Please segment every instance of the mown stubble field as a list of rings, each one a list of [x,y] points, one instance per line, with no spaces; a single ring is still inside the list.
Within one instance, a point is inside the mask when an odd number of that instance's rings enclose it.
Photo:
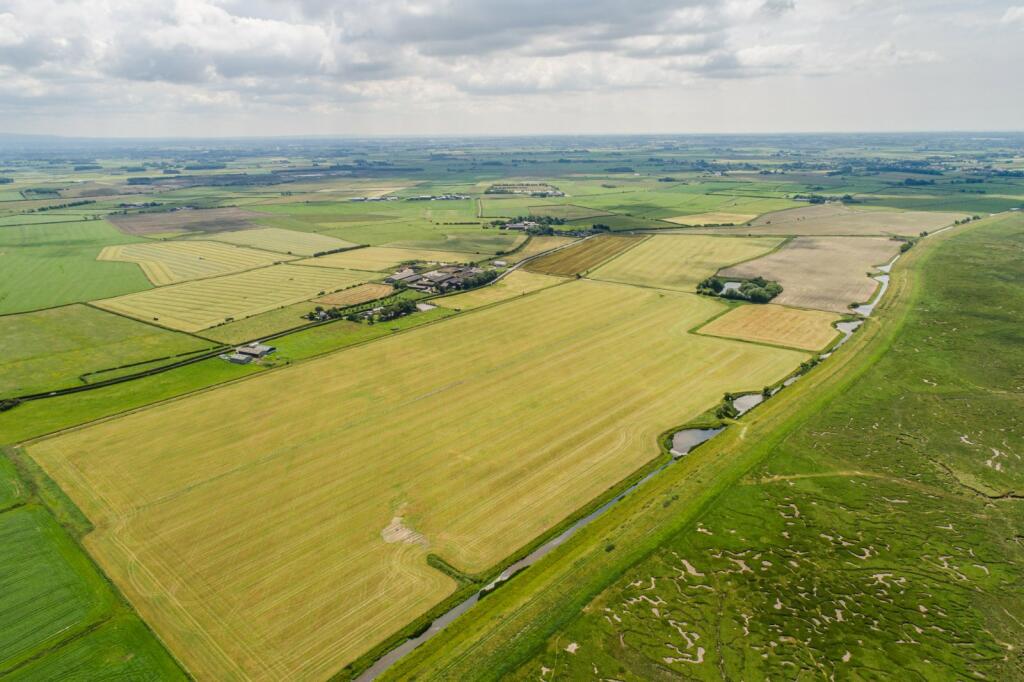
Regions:
[[[29,450],[96,524],[86,546],[162,638],[197,677],[270,679],[325,678],[452,592],[456,584],[424,561],[432,551],[465,572],[482,572],[571,514],[657,455],[656,435],[712,406],[725,391],[754,390],[781,378],[807,357],[804,353],[694,335],[687,331],[722,309],[720,303],[695,296],[582,280],[282,370],[38,442]]]

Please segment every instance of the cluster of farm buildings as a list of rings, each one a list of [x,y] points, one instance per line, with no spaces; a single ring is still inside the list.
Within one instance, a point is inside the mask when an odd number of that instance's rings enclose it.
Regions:
[[[389,283],[404,286],[411,289],[431,293],[440,293],[463,288],[468,279],[477,277],[485,273],[484,269],[471,265],[448,265],[432,270],[420,273],[411,267],[406,267],[392,274],[385,280]]]
[[[236,348],[234,352],[229,354],[223,354],[219,357],[234,364],[248,364],[254,360],[260,359],[272,353],[276,352],[276,347],[255,342],[250,344]]]

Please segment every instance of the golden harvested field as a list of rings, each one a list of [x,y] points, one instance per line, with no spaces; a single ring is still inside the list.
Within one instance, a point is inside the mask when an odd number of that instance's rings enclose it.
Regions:
[[[590,276],[595,279],[694,292],[698,283],[717,272],[720,268],[768,253],[780,243],[781,239],[765,238],[665,235],[660,234],[649,238],[641,244],[597,269]]]
[[[333,268],[342,268],[378,272],[390,272],[397,269],[402,262],[415,260],[442,263],[456,263],[467,262],[479,257],[457,252],[390,247],[368,247],[301,261],[297,264]]]
[[[431,302],[444,307],[457,310],[468,310],[523,295],[527,293],[566,282],[567,279],[516,269],[497,282],[477,289],[455,295],[432,300]]]
[[[355,247],[355,243],[332,237],[311,232],[303,232],[278,228],[260,228],[233,232],[224,232],[208,236],[210,239],[270,251],[301,256],[311,256],[314,254],[339,249]]]
[[[97,255],[97,260],[133,262],[138,264],[146,276],[153,284],[158,286],[256,268],[291,259],[292,257],[207,241],[169,241],[161,242],[128,244],[107,246]]]
[[[756,390],[783,377],[808,355],[804,353],[695,335],[686,331],[720,311],[722,303],[697,296],[580,280],[513,301],[87,427],[29,445],[29,451],[96,525],[84,544],[164,641],[198,679],[323,679],[453,591],[452,580],[425,562],[432,551],[466,572],[487,569],[576,510],[658,454],[656,435],[714,405],[725,391]]]
[[[163,326],[184,331],[193,332],[224,322],[229,318],[239,319],[310,299],[323,293],[336,291],[364,282],[365,274],[330,268],[301,268],[290,265],[276,265],[246,272],[173,285],[94,302],[96,306],[142,320],[153,321]]]
[[[385,297],[393,293],[394,289],[391,285],[376,283],[366,283],[355,287],[314,299],[314,303],[329,306],[342,307],[356,305]]]
[[[748,304],[737,307],[699,329],[699,333],[714,336],[760,342],[811,351],[821,350],[835,339],[839,332],[831,325],[840,319],[839,315],[822,311],[790,308],[773,304],[761,305]]]
[[[534,236],[530,240],[519,252],[505,256],[499,256],[495,258],[512,264],[517,263],[525,259],[543,252],[569,244],[578,240],[570,237],[544,236]]]
[[[830,203],[808,206],[769,213],[753,220],[751,226],[741,228],[743,234],[829,236],[850,236],[891,235],[916,236],[922,231],[933,231],[949,225],[967,214],[916,211],[868,210],[851,208],[839,203]]]
[[[712,224],[718,225],[731,223],[736,225],[740,225],[757,217],[757,214],[743,214],[723,212],[710,212],[700,214],[686,215],[663,219],[667,222],[681,225],[692,226],[700,226]]]
[[[633,247],[642,241],[642,238],[623,236],[598,236],[581,241],[580,243],[539,258],[524,265],[525,269],[536,273],[563,276],[571,276],[588,271],[627,249]]]
[[[749,278],[759,276],[780,282],[785,289],[773,302],[797,307],[844,312],[848,311],[849,304],[869,301],[878,284],[866,274],[875,266],[887,263],[899,252],[900,242],[880,237],[797,237],[779,250],[762,258],[731,267],[721,273],[725,277]]]
[[[132,234],[146,234],[191,232],[214,233],[224,231],[244,229],[256,225],[252,221],[256,218],[264,217],[264,214],[244,210],[237,208],[219,208],[215,209],[189,209],[165,212],[118,214],[110,214],[107,219],[124,232]]]

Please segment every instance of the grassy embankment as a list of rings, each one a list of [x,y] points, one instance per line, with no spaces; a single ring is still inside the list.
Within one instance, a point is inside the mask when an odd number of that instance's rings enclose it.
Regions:
[[[1019,655],[1001,643],[1012,643],[1024,617],[1020,595],[1020,499],[991,499],[1019,489],[1021,342],[1014,329],[1022,313],[1020,216],[1002,216],[924,241],[899,262],[887,297],[872,320],[833,358],[624,502],[545,560],[481,603],[471,613],[390,671],[390,678],[492,679],[515,672],[536,677],[546,665],[562,677],[599,672],[615,677],[662,675],[719,676],[825,674],[849,661],[863,676],[900,666],[933,677],[1021,675]],[[648,602],[626,608],[625,601],[642,597],[665,600],[655,617]],[[686,624],[688,640],[667,621]],[[690,575],[683,558],[705,576]],[[575,656],[564,650],[573,641],[579,645]]]

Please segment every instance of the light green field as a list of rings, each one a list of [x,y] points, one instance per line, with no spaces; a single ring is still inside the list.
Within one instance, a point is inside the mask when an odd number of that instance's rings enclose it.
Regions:
[[[202,330],[201,336],[223,343],[236,344],[299,327],[310,323],[301,316],[314,310],[315,305],[308,301],[304,301],[265,312],[243,319]]]
[[[765,254],[780,244],[782,240],[778,238],[723,238],[704,236],[655,235],[592,272],[590,276],[597,279],[668,289],[693,292],[700,281],[714,274],[721,268]]]
[[[0,317],[0,397],[9,397],[80,385],[79,376],[90,372],[199,350],[214,345],[191,336],[161,329],[83,305],[72,305],[40,311]]]
[[[312,298],[318,295],[343,289],[366,281],[366,275],[341,269],[301,267],[283,264],[236,274],[173,285],[135,294],[97,301],[93,304],[108,310],[183,331],[197,331],[225,321],[247,317]]]
[[[143,273],[135,264],[100,262],[95,259],[105,245],[139,241],[137,238],[121,234],[110,224],[98,220],[0,227],[0,314],[32,310],[144,290],[152,287]]]
[[[483,571],[556,524],[658,454],[657,434],[715,404],[725,391],[754,390],[781,378],[808,356],[802,353],[693,335],[687,331],[723,308],[721,303],[700,297],[583,280],[178,401],[36,443],[30,450],[97,526],[85,543],[142,614],[197,677],[327,677],[451,592],[456,583],[425,563],[429,551],[467,572]],[[224,406],[244,406],[245,419],[229,419]]]
[[[270,265],[276,262],[289,260],[293,257],[208,241],[166,241],[160,242],[106,246],[99,255],[98,260],[137,263],[150,281],[157,286],[230,273]]]
[[[354,247],[356,243],[317,233],[275,228],[260,228],[228,232],[212,233],[205,236],[212,240],[286,254],[292,254],[300,256],[311,256],[316,253]]]
[[[521,296],[534,291],[566,282],[564,278],[525,271],[520,269],[510,273],[495,283],[474,290],[437,299],[433,299],[431,302],[447,308],[459,310],[468,310],[501,301]]]
[[[366,271],[389,272],[397,269],[400,264],[407,261],[420,261],[442,263],[458,263],[470,261],[473,257],[465,253],[431,250],[382,247],[368,247],[300,261],[295,264],[332,268],[341,268]]]

